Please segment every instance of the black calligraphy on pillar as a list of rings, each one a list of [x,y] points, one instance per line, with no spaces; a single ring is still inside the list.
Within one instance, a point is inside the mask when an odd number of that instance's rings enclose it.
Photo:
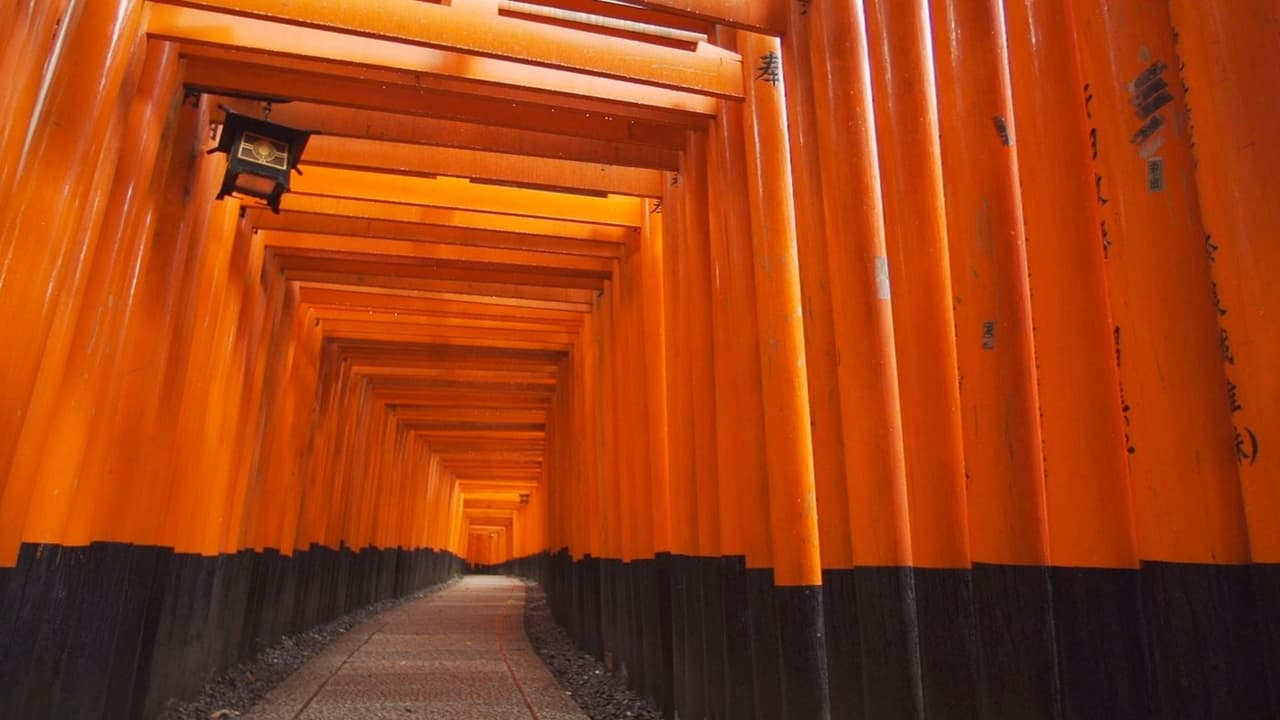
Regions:
[[[1233,423],[1234,447],[1237,462],[1243,465],[1246,461],[1251,465],[1256,463],[1260,444],[1256,434],[1250,427]],[[1232,417],[1245,410],[1239,387],[1229,374],[1226,380],[1226,397]],[[1229,366],[1228,373],[1236,366],[1236,359],[1232,350],[1229,332],[1225,327],[1220,326],[1220,341],[1224,362]],[[1218,285],[1215,279],[1210,285],[1216,313],[1221,317],[1228,316],[1228,311],[1221,299]],[[1211,267],[1216,263],[1216,257],[1220,246],[1215,243],[1211,234],[1206,233],[1204,239],[1207,258]]]
[[[1230,336],[1226,328],[1220,328],[1220,343],[1224,361],[1228,364],[1234,366],[1236,363],[1231,347],[1230,340]]]
[[[1226,379],[1228,399],[1232,415],[1244,409],[1239,400],[1238,393],[1238,387],[1230,379]]]
[[[1131,424],[1131,419],[1130,415],[1131,407],[1127,401],[1123,382],[1119,380],[1118,385],[1124,427],[1124,439],[1126,452],[1131,455],[1136,453],[1136,449],[1130,440],[1129,428]],[[1122,359],[1121,346],[1121,327],[1117,325],[1113,330],[1113,339],[1117,369],[1119,371]]]
[[[1096,197],[1099,206],[1106,206],[1110,201],[1103,193],[1104,178],[1098,171],[1095,163],[1094,174]],[[1096,163],[1098,156],[1098,130],[1097,126],[1090,126],[1089,131],[1089,142],[1091,150],[1091,159]],[[1092,107],[1093,96],[1090,84],[1086,83],[1083,87],[1085,111],[1088,119],[1093,120]],[[1105,226],[1104,228],[1103,247],[1104,259],[1109,257],[1110,240],[1105,235]]]
[[[1256,463],[1259,450],[1259,445],[1258,440],[1255,434],[1251,429],[1246,427],[1242,431],[1238,428],[1233,428],[1235,431],[1235,445],[1237,461],[1242,464],[1247,459],[1251,465]]]
[[[1162,158],[1154,156],[1164,141],[1164,137],[1157,137],[1168,121],[1161,111],[1174,100],[1167,79],[1163,76],[1169,67],[1163,60],[1157,60],[1146,67],[1129,86],[1130,100],[1140,125],[1130,138],[1131,143],[1138,146],[1147,163],[1147,189],[1150,193],[1163,191],[1165,186],[1164,166]]]
[[[1162,191],[1164,188],[1164,170],[1163,159],[1159,157],[1154,157],[1147,160],[1147,190],[1153,192]]]
[[[1227,311],[1223,306],[1220,296],[1218,285],[1216,281],[1210,281],[1211,292],[1217,314],[1221,317],[1227,315]]]
[[[760,58],[760,64],[757,70],[756,79],[764,81],[775,86],[781,81],[781,75],[780,58],[776,52],[771,50]]]
[[[1130,140],[1132,144],[1140,145],[1145,142],[1164,126],[1164,119],[1163,115],[1155,115],[1142,124],[1136,132],[1132,135]]]
[[[1196,152],[1194,125],[1191,107],[1188,101],[1192,90],[1185,80],[1185,62],[1180,52],[1180,36],[1176,26],[1173,30],[1173,39],[1178,75],[1183,95],[1183,102],[1184,124],[1186,129],[1184,133],[1186,140],[1190,147],[1193,170],[1199,165]]]
[[[1003,145],[1010,147],[1012,143],[1005,118],[1001,116],[993,116],[993,123],[1000,139]]]
[[[1140,73],[1130,86],[1131,100],[1139,120],[1146,120],[1173,100],[1167,81],[1162,74],[1169,68],[1164,61],[1157,60],[1150,65]]]

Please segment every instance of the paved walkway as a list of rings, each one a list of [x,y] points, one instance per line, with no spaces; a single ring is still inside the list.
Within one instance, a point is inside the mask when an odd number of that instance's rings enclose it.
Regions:
[[[377,615],[344,635],[273,690],[244,717],[255,720],[346,720],[420,717],[438,720],[586,720],[587,716],[568,697],[530,647],[523,628],[524,584],[512,578],[470,575],[449,588]]]

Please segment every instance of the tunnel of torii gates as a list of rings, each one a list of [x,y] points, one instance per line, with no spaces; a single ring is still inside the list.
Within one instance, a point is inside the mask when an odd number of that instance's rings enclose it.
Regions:
[[[775,720],[838,718],[1268,718],[1280,712],[1280,9],[1275,0],[378,0],[0,0],[0,26],[0,444],[0,717],[15,718],[151,717],[266,645],[359,607],[478,570],[535,577],[575,639],[673,717]],[[250,197],[217,198],[228,156],[210,153],[226,116],[226,109],[314,133],[277,214]]]

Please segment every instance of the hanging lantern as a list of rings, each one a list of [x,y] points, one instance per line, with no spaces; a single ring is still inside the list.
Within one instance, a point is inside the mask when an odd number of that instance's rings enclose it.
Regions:
[[[217,196],[219,200],[232,193],[261,200],[278,214],[281,195],[290,189],[290,171],[298,171],[296,166],[312,133],[291,128],[237,113],[224,106],[219,106],[226,113],[218,145],[208,152],[223,152],[229,157],[222,185]],[[271,111],[268,103],[266,115]]]

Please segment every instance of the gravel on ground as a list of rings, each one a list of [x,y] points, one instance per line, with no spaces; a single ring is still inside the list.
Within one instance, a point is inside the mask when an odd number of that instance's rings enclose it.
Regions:
[[[627,687],[621,677],[608,671],[604,664],[593,656],[578,649],[564,628],[557,624],[550,612],[543,589],[535,583],[527,582],[527,588],[524,620],[526,633],[535,651],[554,676],[577,703],[593,720],[663,720],[662,713]]]
[[[405,602],[423,597],[446,587],[454,581],[432,586],[403,597],[371,604],[339,617],[328,623],[297,634],[282,637],[280,642],[261,651],[253,660],[237,665],[205,686],[198,698],[187,702],[171,706],[161,714],[159,720],[221,720],[238,717],[254,706],[265,694],[340,636],[372,616]]]

